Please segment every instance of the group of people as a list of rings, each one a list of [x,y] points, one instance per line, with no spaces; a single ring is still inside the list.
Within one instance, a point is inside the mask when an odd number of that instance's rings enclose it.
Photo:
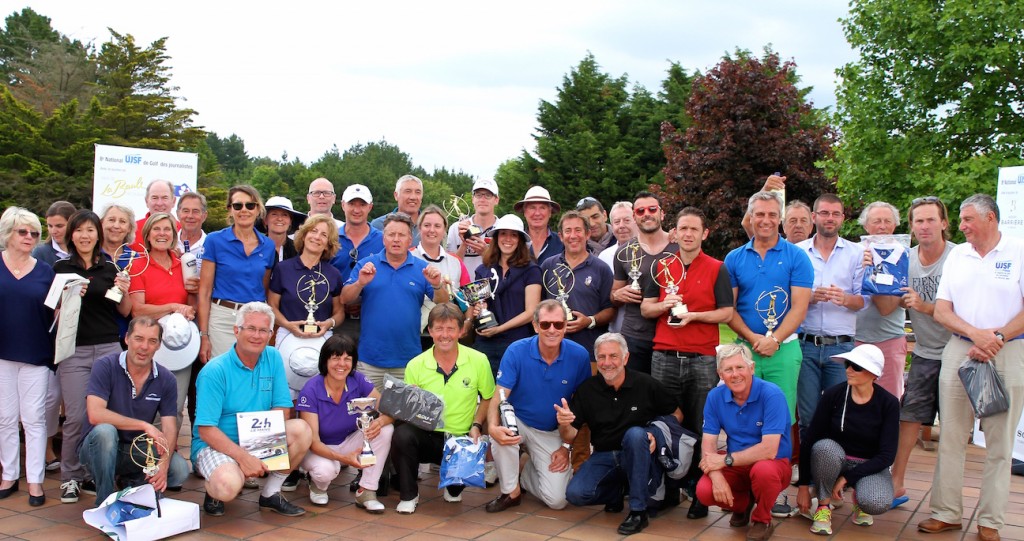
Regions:
[[[1004,524],[1012,444],[1021,411],[1024,316],[1024,243],[999,233],[999,210],[991,196],[977,194],[960,203],[963,246],[949,243],[946,207],[936,196],[914,199],[907,216],[916,245],[909,250],[908,286],[897,295],[867,294],[861,286],[872,255],[863,245],[838,236],[846,216],[842,200],[831,194],[786,206],[779,192],[786,178],[773,176],[749,199],[743,224],[751,239],[719,260],[701,250],[709,228],[700,208],[685,206],[667,225],[662,200],[649,191],[608,207],[588,196],[565,213],[544,187],[531,187],[508,216],[495,216],[500,187],[488,178],[473,183],[471,216],[452,216],[432,204],[422,208],[423,183],[411,174],[396,180],[394,210],[370,222],[374,197],[362,184],[344,187],[341,204],[344,220],[334,217],[335,185],[322,177],[309,184],[307,215],[282,196],[264,200],[252,186],[235,186],[228,191],[229,228],[205,234],[206,199],[198,192],[175,195],[171,183],[155,180],[146,189],[147,216],[136,221],[130,209],[113,205],[100,216],[58,201],[46,213],[48,239],[42,241],[39,217],[13,206],[0,219],[0,298],[9,308],[0,318],[0,499],[19,490],[18,424],[24,428],[29,503],[41,506],[44,470],[59,463],[62,502],[76,502],[81,491],[95,492],[97,504],[120,485],[149,481],[158,491],[179,489],[190,467],[175,449],[186,403],[192,426],[191,469],[206,481],[205,513],[219,516],[244,486],[260,487],[259,507],[293,517],[306,511],[281,496],[307,478],[311,503],[326,505],[329,487],[345,466],[357,469],[356,504],[373,514],[386,511],[377,494],[389,477],[399,493],[398,514],[416,512],[420,463],[440,463],[449,436],[490,441],[484,477],[500,489],[485,511],[497,513],[518,505],[527,491],[551,508],[601,504],[610,513],[628,509],[618,533],[638,534],[658,511],[691,496],[688,518],[703,518],[712,504],[732,512],[730,524],[756,540],[772,537],[775,516],[807,515],[814,533],[831,534],[831,509],[853,490],[854,524],[868,525],[903,497],[906,464],[921,427],[933,424],[941,409],[943,429],[926,533],[962,528],[963,464],[974,416],[955,371],[966,357],[994,364],[1010,395],[1010,411],[983,419],[987,456],[978,519],[981,539],[993,541]],[[445,405],[442,427],[432,432],[382,414],[361,420],[347,407],[356,398],[379,399],[391,377],[439,395]],[[53,311],[42,304],[56,273],[73,273],[90,280],[83,290],[74,352],[54,365]],[[236,413],[284,410],[288,468],[273,470],[240,446]],[[681,477],[668,475],[672,445],[658,423],[697,435],[693,461]],[[884,201],[867,205],[859,220],[868,235],[891,235],[900,224],[899,210]],[[172,371],[154,361],[155,353],[191,330],[198,345],[194,361]],[[156,475],[140,475],[131,442],[143,433],[161,448]],[[917,338],[904,388],[906,313]],[[295,343],[319,352],[306,371],[297,370]],[[122,273],[124,253],[146,253],[142,271]],[[62,405],[64,418],[60,459],[50,452]],[[777,498],[795,477],[796,507]],[[465,288],[487,284],[487,298],[467,300]],[[444,501],[461,501],[462,485],[443,488]],[[721,344],[720,324],[736,332],[736,344]],[[359,460],[366,441],[377,460]]]

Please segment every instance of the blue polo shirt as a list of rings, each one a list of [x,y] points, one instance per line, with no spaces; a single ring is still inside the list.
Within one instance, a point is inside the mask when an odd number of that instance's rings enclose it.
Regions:
[[[558,235],[553,231],[549,229],[546,241],[537,259],[538,264],[543,262],[548,259],[564,253],[564,245]],[[533,252],[532,241],[528,241],[528,246],[532,254]]]
[[[760,443],[763,435],[780,434],[781,438],[776,457],[789,459],[792,455],[789,408],[782,390],[773,383],[753,377],[750,395],[743,405],[736,404],[729,388],[725,385],[720,385],[711,390],[705,403],[703,433],[715,435],[724,431],[727,435],[727,448],[730,453],[741,451]]]
[[[487,301],[488,309],[494,313],[496,320],[499,324],[509,321],[526,310],[525,288],[529,285],[542,285],[540,268],[534,263],[530,262],[526,266],[518,267],[510,267],[507,273],[503,275],[500,264],[490,267],[482,265],[476,268],[476,280],[486,278],[491,279],[491,285],[494,298]],[[533,326],[528,323],[503,332],[498,335],[490,337],[477,336],[476,340],[510,342],[534,335]],[[496,275],[498,279],[496,284],[494,279]]]
[[[593,255],[589,255],[584,261],[572,270],[574,278],[567,302],[571,310],[578,311],[588,316],[593,316],[597,313],[612,306],[610,298],[613,276],[611,268]],[[565,336],[581,345],[587,350],[590,359],[594,358],[593,346],[596,339],[608,330],[607,324],[596,326],[592,329],[583,329],[574,333]],[[543,281],[558,264],[568,265],[563,254],[545,260],[540,266]],[[542,299],[554,299],[557,291],[553,293],[543,288]]]
[[[791,302],[791,287],[813,288],[814,270],[808,257],[801,249],[779,237],[776,245],[768,250],[763,260],[753,246],[753,239],[744,245],[732,250],[726,257],[724,262],[729,272],[731,286],[738,289],[736,304],[737,312],[749,328],[756,334],[763,334],[768,331],[764,323],[771,301],[769,293],[776,294],[775,315],[777,321],[781,322],[789,310]]]
[[[96,360],[92,367],[87,387],[87,395],[97,396],[107,402],[107,409],[123,416],[152,423],[158,417],[172,417],[176,415],[177,386],[176,379],[170,370],[153,362],[151,372],[141,389],[136,389],[133,397],[133,383],[126,369],[126,352],[105,355]],[[118,430],[120,443],[129,443],[143,431]],[[94,427],[90,423],[79,442],[79,446],[85,441],[85,437]]]
[[[227,352],[210,360],[199,373],[196,384],[197,404],[191,450],[191,459],[194,463],[199,452],[209,445],[199,437],[199,426],[216,426],[232,441],[239,443],[236,413],[266,411],[276,408],[292,408],[292,402],[284,369],[284,361],[275,347],[267,346],[252,369],[247,368],[238,357],[234,347]]]
[[[266,302],[266,296],[263,283],[265,272],[273,267],[277,260],[277,253],[273,241],[261,233],[255,232],[260,242],[250,255],[246,255],[244,245],[235,235],[231,226],[209,234],[204,244],[203,261],[213,261],[217,266],[211,297],[241,303],[257,301]]]
[[[336,403],[328,394],[324,382],[324,376],[317,374],[307,381],[300,393],[295,407],[298,412],[312,413],[317,415],[319,436],[320,441],[327,445],[339,445],[351,434],[357,430],[357,416],[349,413],[347,405],[352,399],[368,397],[375,388],[361,373],[352,370],[346,380],[346,384],[340,398],[340,402]]]
[[[347,280],[350,274],[356,266],[357,261],[370,255],[378,253],[384,249],[383,242],[383,232],[371,226],[369,232],[363,239],[357,248],[354,243],[345,233],[345,224],[339,228],[339,239],[340,247],[338,252],[330,263],[340,271],[343,283]],[[351,257],[353,249],[355,249],[355,260]]]
[[[407,254],[404,262],[397,269],[388,264],[385,251],[360,259],[355,268],[360,269],[368,262],[372,262],[376,269],[375,277],[361,290],[361,327],[358,347],[359,361],[380,368],[404,368],[409,360],[421,353],[420,330],[421,308],[425,298],[432,298],[434,290],[423,274],[427,262]],[[355,284],[358,279],[358,272],[352,272],[345,285]]]
[[[553,405],[561,403],[561,399],[569,400],[579,385],[592,376],[588,354],[582,346],[570,340],[563,340],[558,357],[550,366],[542,358],[539,349],[539,338],[534,336],[511,343],[502,358],[496,380],[497,384],[510,390],[509,401],[515,410],[517,418],[531,428],[544,431],[557,429],[556,413]]]
[[[311,270],[302,263],[301,257],[297,256],[283,261],[273,268],[268,289],[282,296],[278,308],[287,321],[305,321],[308,315],[305,305],[311,294],[321,303],[313,314],[317,321],[325,321],[330,318],[333,311],[333,299],[341,293],[342,283],[341,274],[335,267],[322,261],[317,263]],[[310,281],[314,282],[312,292],[308,290]],[[323,278],[316,275],[319,271]],[[298,288],[302,289],[301,293],[297,293]]]

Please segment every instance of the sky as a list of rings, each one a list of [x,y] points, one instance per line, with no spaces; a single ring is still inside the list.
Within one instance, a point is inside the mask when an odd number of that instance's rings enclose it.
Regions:
[[[657,92],[671,62],[705,72],[738,47],[759,54],[768,44],[785,59],[795,60],[803,85],[815,87],[809,96],[816,107],[835,106],[836,68],[857,58],[845,41],[839,19],[846,16],[848,4],[838,0],[710,1],[689,0],[461,2],[448,1],[308,2],[230,2],[182,0],[157,4],[152,2],[39,0],[23,3],[0,0],[3,17],[27,6],[52,19],[52,26],[65,35],[98,45],[111,38],[107,28],[134,36],[141,46],[165,36],[174,87],[183,105],[196,110],[195,124],[224,138],[233,133],[244,139],[249,156],[290,157],[311,163],[336,146],[341,152],[356,144],[385,140],[397,146],[428,171],[442,167],[476,176],[492,176],[501,163],[533,148],[539,101],[553,101],[565,76],[590,52],[605,72]]]

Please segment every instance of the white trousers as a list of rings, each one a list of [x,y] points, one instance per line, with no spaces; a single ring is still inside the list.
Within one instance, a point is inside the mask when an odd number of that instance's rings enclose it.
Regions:
[[[390,424],[381,428],[380,434],[370,442],[370,446],[376,458],[376,464],[363,469],[360,484],[363,489],[377,491],[379,481],[389,454],[394,427]],[[313,483],[322,491],[326,491],[331,483],[339,474],[341,470],[341,462],[315,454],[311,448],[302,461],[301,467],[309,473]],[[358,452],[362,449],[364,438],[361,431],[357,430],[352,433],[339,445],[325,445],[337,454],[348,455]]]
[[[48,367],[0,359],[0,465],[3,471],[3,480],[12,481],[20,478],[20,452],[19,421],[24,429],[26,452],[26,480],[30,483],[42,483],[44,479],[47,432],[45,405],[51,372]]]
[[[511,494],[521,481],[524,490],[538,497],[549,507],[556,510],[566,507],[566,488],[571,478],[572,468],[568,468],[565,472],[555,473],[549,470],[551,455],[561,447],[562,440],[557,430],[549,431],[542,431],[530,427],[517,418],[519,430],[522,441],[519,445],[502,446],[491,437],[492,453],[499,477],[502,494]],[[526,463],[520,476],[519,466],[521,448],[527,452],[530,458]]]

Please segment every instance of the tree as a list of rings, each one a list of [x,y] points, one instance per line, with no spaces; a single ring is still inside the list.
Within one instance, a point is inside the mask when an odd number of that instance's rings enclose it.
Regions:
[[[839,178],[839,189],[844,198],[863,203],[882,199],[906,210],[914,197],[937,194],[950,207],[974,192],[995,193],[996,167],[1021,164],[1021,145],[1024,140],[1024,33],[1024,3],[998,0],[986,2],[938,2],[922,0],[853,0],[849,16],[842,21],[846,38],[861,57],[837,70],[841,81],[837,94],[837,122],[843,138],[827,170]]]
[[[814,122],[818,118],[797,87],[796,65],[791,61],[782,62],[776,53],[767,48],[762,59],[753,58],[746,50],[728,55],[713,69],[695,79],[686,110],[693,123],[684,133],[668,123],[661,124],[666,159],[664,195],[667,209],[671,212],[688,205],[702,208],[707,215],[711,232],[704,246],[707,252],[719,257],[748,239],[740,226],[748,197],[759,189],[768,175],[778,170],[787,176],[787,199],[812,200],[823,192],[832,190],[834,182],[826,177],[815,163],[830,156],[834,133],[831,127]]]
[[[245,149],[244,140],[234,134],[222,139],[215,132],[209,132],[206,137],[206,143],[217,158],[217,161],[224,170],[237,174],[242,172],[250,165],[250,159]]]

